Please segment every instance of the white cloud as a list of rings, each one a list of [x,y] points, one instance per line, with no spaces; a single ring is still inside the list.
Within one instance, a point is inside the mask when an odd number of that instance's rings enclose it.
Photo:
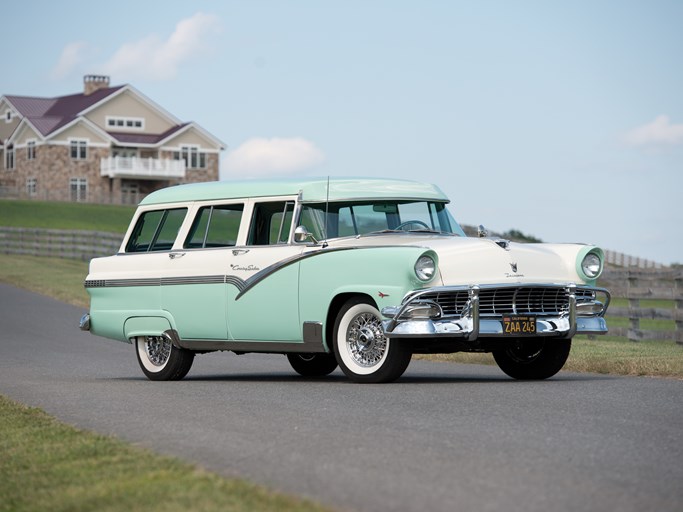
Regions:
[[[625,137],[627,143],[634,146],[670,146],[683,144],[683,124],[675,124],[671,123],[668,116],[664,115],[660,115],[651,122],[636,128],[628,132]]]
[[[102,73],[114,76],[124,76],[128,80],[135,78],[153,80],[166,80],[176,76],[181,65],[203,53],[207,47],[206,40],[211,33],[217,31],[219,27],[219,20],[217,16],[200,12],[191,17],[180,21],[176,26],[175,31],[166,39],[162,39],[155,33],[137,41],[123,44],[102,68]]]
[[[226,156],[224,160],[225,170],[231,174],[241,174],[245,177],[254,177],[258,176],[290,174],[305,170],[315,166],[323,162],[325,158],[324,153],[311,142],[301,137],[283,138],[252,138],[246,141]]]
[[[50,73],[51,79],[60,80],[65,78],[77,68],[86,58],[86,54],[89,49],[88,43],[81,41],[68,43],[64,48],[57,63]]]

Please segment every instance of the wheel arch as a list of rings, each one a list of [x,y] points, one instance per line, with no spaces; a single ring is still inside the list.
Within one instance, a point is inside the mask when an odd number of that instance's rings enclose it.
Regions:
[[[123,329],[125,338],[130,341],[140,336],[161,336],[170,329],[173,329],[170,319],[164,316],[134,316],[126,319]]]

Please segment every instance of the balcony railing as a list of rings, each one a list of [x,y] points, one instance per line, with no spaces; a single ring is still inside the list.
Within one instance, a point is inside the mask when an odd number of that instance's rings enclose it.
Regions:
[[[112,178],[149,179],[163,179],[184,178],[186,171],[185,160],[179,160],[165,159],[130,157],[117,157],[102,158],[100,165],[101,171],[101,176]]]

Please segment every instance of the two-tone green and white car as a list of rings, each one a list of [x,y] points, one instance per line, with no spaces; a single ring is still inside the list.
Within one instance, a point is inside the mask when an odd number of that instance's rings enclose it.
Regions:
[[[555,375],[565,364],[574,334],[606,334],[604,315],[609,303],[609,292],[594,285],[603,268],[603,252],[595,246],[575,244],[521,244],[489,237],[468,238],[447,210],[448,199],[437,186],[409,181],[382,179],[320,179],[233,181],[175,186],[152,193],[140,203],[116,256],[92,259],[85,285],[91,299],[90,312],[81,319],[81,328],[98,335],[134,344],[142,371],[152,380],[179,380],[189,373],[195,354],[221,350],[285,354],[294,370],[304,376],[325,376],[338,367],[355,382],[388,382],[404,374],[413,353],[491,352],[503,372],[516,379],[543,379]]]

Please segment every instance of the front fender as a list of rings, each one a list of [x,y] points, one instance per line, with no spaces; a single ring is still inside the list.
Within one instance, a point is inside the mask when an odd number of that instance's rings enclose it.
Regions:
[[[421,282],[415,274],[414,266],[419,257],[426,253],[430,254],[438,264],[435,253],[427,248],[408,246],[394,247],[366,247],[336,251],[321,251],[315,256],[301,260],[299,281],[300,323],[312,321],[324,323],[330,306],[335,298],[342,294],[364,294],[373,298],[381,311],[384,306],[400,304],[405,294],[414,289],[437,284],[438,273],[431,282]]]

